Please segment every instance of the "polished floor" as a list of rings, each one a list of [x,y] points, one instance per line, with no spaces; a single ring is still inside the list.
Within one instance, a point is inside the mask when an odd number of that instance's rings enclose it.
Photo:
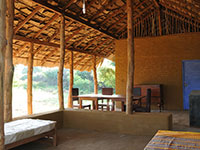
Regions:
[[[15,150],[98,150],[143,150],[146,145],[150,140],[153,137],[149,136],[139,136],[127,135],[117,134],[107,133],[103,133],[92,131],[79,130],[69,129],[62,129],[58,130],[58,144],[57,148],[52,146],[52,141],[51,141],[47,139],[43,139],[12,149]],[[173,115],[173,130],[184,131],[193,131],[200,132],[200,128],[193,128],[189,126],[189,115],[187,111],[170,111]]]

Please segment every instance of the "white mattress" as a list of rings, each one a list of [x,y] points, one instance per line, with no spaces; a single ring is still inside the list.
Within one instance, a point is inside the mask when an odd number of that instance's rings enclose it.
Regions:
[[[20,119],[22,120],[18,120],[7,123],[5,123],[4,132],[5,130],[5,144],[10,144],[26,138],[32,137],[32,136],[36,135],[50,131],[55,128],[56,121],[43,120],[35,119]]]

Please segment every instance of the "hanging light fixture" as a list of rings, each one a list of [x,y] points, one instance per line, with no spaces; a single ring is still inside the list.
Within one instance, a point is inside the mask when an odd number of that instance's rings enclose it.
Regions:
[[[86,0],[83,0],[83,14],[87,13],[86,12]]]

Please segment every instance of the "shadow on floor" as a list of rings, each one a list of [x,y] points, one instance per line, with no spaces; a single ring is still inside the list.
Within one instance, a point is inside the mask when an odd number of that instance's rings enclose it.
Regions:
[[[13,149],[14,150],[98,150],[143,150],[152,137],[150,136],[139,136],[127,135],[117,134],[107,133],[103,133],[92,131],[79,130],[69,129],[62,129],[58,130],[58,145],[57,147],[53,147],[51,141],[47,139],[42,139]]]

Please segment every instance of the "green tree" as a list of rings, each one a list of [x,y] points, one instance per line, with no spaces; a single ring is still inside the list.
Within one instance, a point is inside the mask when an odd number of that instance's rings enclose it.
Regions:
[[[99,84],[100,88],[105,87],[115,88],[115,70],[112,68],[104,67],[100,67],[98,70],[98,76]]]

